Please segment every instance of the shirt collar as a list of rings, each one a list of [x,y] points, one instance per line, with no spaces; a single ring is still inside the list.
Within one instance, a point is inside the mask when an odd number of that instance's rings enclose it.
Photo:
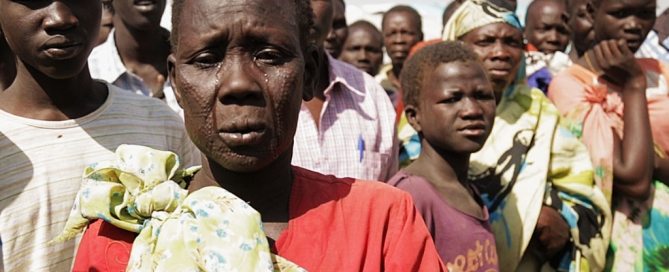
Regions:
[[[359,96],[365,96],[365,92],[363,92],[354,87],[348,82],[347,77],[350,77],[352,71],[362,73],[364,73],[356,68],[347,67],[347,64],[333,58],[330,54],[326,52],[328,60],[329,76],[330,83],[326,89],[325,88],[324,94],[327,94],[333,90],[338,83],[342,85],[353,93]]]
[[[106,41],[102,44],[98,46],[95,50],[97,52],[96,57],[101,60],[97,65],[105,65],[104,69],[98,69],[98,77],[108,82],[114,82],[125,73],[127,72],[116,46],[115,41],[115,31],[113,28]]]

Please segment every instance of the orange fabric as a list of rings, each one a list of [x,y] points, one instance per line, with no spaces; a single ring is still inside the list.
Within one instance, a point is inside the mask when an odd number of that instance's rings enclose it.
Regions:
[[[100,271],[125,271],[128,263],[133,242],[137,234],[118,228],[101,220],[96,220],[89,225],[82,238],[76,256],[72,271],[77,272]]]
[[[525,51],[528,52],[535,52],[539,51],[539,49],[533,45],[529,43],[527,44],[526,45]]]
[[[276,243],[278,254],[310,271],[444,271],[444,267],[424,222],[416,210],[410,195],[383,183],[379,182],[335,178],[295,167],[294,172],[295,180],[292,187],[289,224]],[[74,271],[121,271],[125,269],[130,251],[121,250],[131,248],[135,234],[124,231],[102,221],[95,221],[84,233],[75,262]],[[112,247],[119,250],[111,251],[104,250]]]
[[[613,181],[612,171],[613,130],[622,138],[623,128],[623,103],[620,95],[622,91],[616,86],[608,84],[586,68],[575,64],[553,79],[549,89],[548,96],[564,116],[573,123],[572,128],[576,128],[576,133],[588,147],[594,165],[602,168],[596,170],[601,175],[598,179],[599,185],[610,198]],[[655,143],[666,152],[669,151],[669,96],[653,96],[648,98],[648,106],[652,132]],[[666,66],[654,59],[637,59],[646,74],[664,75],[665,80],[669,79],[669,71]]]
[[[413,56],[415,53],[421,49],[431,45],[433,45],[444,41],[441,39],[431,39],[433,40],[421,41],[417,43],[411,48],[409,53],[409,57]]]
[[[288,229],[281,235],[276,244],[279,255],[294,262],[309,271],[444,271],[443,265],[428,231],[409,194],[381,182],[357,181],[326,176],[303,169],[296,168],[290,206],[291,218]]]

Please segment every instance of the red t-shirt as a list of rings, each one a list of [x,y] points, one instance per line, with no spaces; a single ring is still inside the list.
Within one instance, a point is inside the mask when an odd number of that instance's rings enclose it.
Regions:
[[[366,181],[362,182],[349,178],[341,179],[294,167],[295,178],[292,189],[289,207],[290,218],[287,229],[280,236],[276,243],[278,254],[310,271],[444,271],[443,265],[422,219],[416,210],[410,195],[383,183]],[[73,271],[114,271],[125,268],[130,252],[122,249],[131,247],[134,234],[120,230],[108,231],[114,227],[99,221],[92,224],[82,238],[75,261]],[[107,248],[118,249],[110,252]]]

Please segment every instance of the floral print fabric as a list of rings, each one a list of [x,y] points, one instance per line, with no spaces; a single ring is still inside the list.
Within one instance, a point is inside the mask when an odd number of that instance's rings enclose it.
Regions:
[[[84,172],[84,183],[77,197],[64,231],[53,242],[61,241],[73,238],[84,230],[90,220],[101,219],[119,228],[138,233],[133,245],[127,271],[303,271],[297,265],[270,253],[268,241],[263,231],[260,214],[242,200],[220,187],[206,187],[190,194],[185,188],[186,183],[199,168],[180,170],[178,156],[171,152],[161,151],[142,146],[122,145],[116,150],[117,160],[89,166]]]

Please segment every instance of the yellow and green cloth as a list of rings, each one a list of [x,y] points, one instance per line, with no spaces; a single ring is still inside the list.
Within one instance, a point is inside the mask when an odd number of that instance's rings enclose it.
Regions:
[[[144,146],[122,145],[116,151],[117,160],[91,165],[85,169],[83,186],[78,194],[64,231],[52,243],[71,239],[83,231],[91,220],[101,219],[115,226],[138,234],[133,244],[127,271],[304,271],[296,265],[270,252],[268,241],[263,231],[260,214],[244,201],[220,187],[207,187],[189,194],[185,188],[186,182],[198,171],[199,167],[180,170],[178,156],[171,152],[155,150]]]

